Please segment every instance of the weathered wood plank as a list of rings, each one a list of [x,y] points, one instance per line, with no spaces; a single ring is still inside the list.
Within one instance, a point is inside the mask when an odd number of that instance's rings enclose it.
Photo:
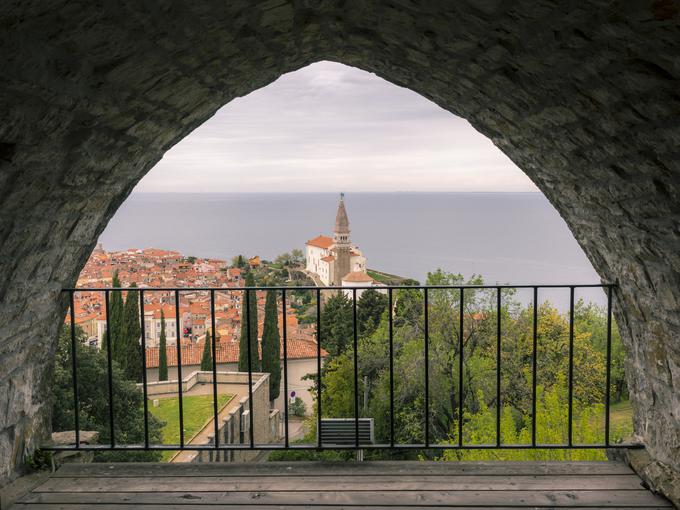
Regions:
[[[445,506],[523,506],[625,508],[644,506],[671,507],[669,503],[645,490],[607,491],[435,491],[428,492],[412,491],[337,492],[320,490],[316,492],[201,492],[174,493],[166,492],[142,493],[31,493],[20,501],[26,503],[98,504],[173,505],[189,504],[245,506],[262,505],[291,506],[311,505],[366,506]]]
[[[136,476],[250,476],[257,475],[280,476],[299,476],[306,475],[329,476],[340,476],[392,475],[401,474],[413,476],[420,476],[436,474],[505,476],[518,475],[600,475],[635,474],[628,466],[619,462],[429,462],[407,461],[380,461],[376,462],[278,462],[256,463],[215,463],[193,464],[143,463],[86,464],[65,464],[53,476],[57,477]]]
[[[369,475],[362,477],[351,476],[325,477],[318,476],[292,477],[254,476],[249,478],[241,477],[183,477],[179,476],[157,477],[140,477],[92,478],[74,477],[50,478],[35,488],[32,492],[140,492],[161,491],[166,492],[283,491],[318,491],[321,486],[328,491],[394,491],[513,490],[642,490],[641,479],[635,475],[545,476],[528,475],[500,476],[470,475],[466,476],[434,475],[415,477],[404,475],[378,476]]]
[[[92,509],[101,510],[130,510],[130,504],[105,504],[93,506],[92,504],[67,504],[19,503],[10,510],[88,510]],[[205,505],[183,504],[179,505],[146,505],[141,508],[144,510],[205,510]],[[458,510],[517,510],[518,506],[451,506],[439,508],[454,508]],[[301,506],[261,505],[252,508],[259,510],[309,510],[314,508],[307,505]],[[419,507],[409,506],[369,506],[370,510],[412,510]],[[612,509],[633,508],[637,510],[668,510],[668,507],[649,506],[640,506],[636,507],[608,507]],[[333,505],[320,507],[324,510],[345,510],[353,507],[345,505],[340,506]],[[233,505],[210,505],[210,510],[233,510]],[[530,508],[537,510],[555,509],[553,505],[549,506],[531,506]]]

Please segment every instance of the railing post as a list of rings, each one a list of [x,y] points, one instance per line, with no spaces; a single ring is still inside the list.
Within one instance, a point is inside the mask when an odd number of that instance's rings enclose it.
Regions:
[[[144,305],[144,289],[139,289],[139,301],[141,321],[141,336],[142,358],[142,372],[143,394],[144,424],[144,443],[145,449],[149,450],[149,437],[148,414],[148,398],[146,362],[146,339],[145,328]]]
[[[537,405],[537,348],[538,314],[538,287],[533,287],[533,306],[532,357],[532,446],[536,447]]]
[[[497,310],[496,361],[496,446],[500,448],[501,442],[501,304],[501,287],[497,287]]]
[[[395,442],[394,419],[394,362],[393,327],[393,289],[391,286],[388,290],[388,317],[389,339],[389,375],[390,397],[390,446],[394,448]]]
[[[215,290],[211,288],[210,293],[211,321],[211,339],[212,343],[211,347],[212,355],[213,402],[214,424],[214,435],[215,439],[214,444],[215,449],[219,448],[219,416],[218,401],[217,378],[217,369],[216,328],[215,305]],[[206,341],[208,340],[206,334]]]
[[[424,290],[424,349],[425,395],[425,448],[429,447],[430,440],[429,405],[429,301],[428,290],[427,286]]]
[[[108,388],[109,410],[109,418],[110,438],[111,448],[115,447],[114,409],[113,404],[113,386],[112,363],[112,349],[110,331],[110,319],[109,315],[110,311],[110,301],[109,290],[105,290],[105,305],[106,327],[106,333],[107,346],[106,350],[107,360]]]
[[[176,311],[175,315],[176,323],[176,347],[177,367],[178,389],[179,424],[180,447],[184,448],[184,431],[183,408],[183,387],[182,366],[182,362],[181,339],[182,335],[180,323],[180,304],[179,291],[175,289],[175,305]]]
[[[464,364],[464,343],[463,339],[464,335],[464,288],[461,286],[460,291],[459,328],[459,357],[458,400],[458,445],[461,449],[463,445],[463,427],[464,405],[463,401],[464,395],[463,386],[464,376],[463,378]]]
[[[252,353],[251,340],[251,332],[250,295],[251,291],[250,288],[246,288],[245,302],[246,306],[246,327],[247,341],[248,375],[249,412],[249,445],[252,450],[254,447],[254,428],[253,405],[253,395],[252,391],[253,383],[252,375],[253,355],[259,356],[257,341],[256,344],[256,352]],[[257,339],[257,324],[255,324],[255,335]],[[257,294],[255,294],[255,305],[257,308]]]
[[[77,372],[77,345],[75,333],[75,322],[74,299],[74,292],[72,289],[69,293],[70,307],[70,322],[71,350],[72,373],[73,393],[74,416],[75,438],[75,444],[77,449],[80,449],[80,433],[79,410],[79,398]]]
[[[287,362],[288,364],[287,347],[287,318],[286,314],[287,310],[286,306],[286,290],[285,287],[282,291],[282,310],[283,322],[282,326],[283,334],[283,364],[284,386],[284,412],[285,420],[284,424],[285,438],[285,447],[289,448],[289,420],[288,387],[288,369]]]
[[[568,443],[569,447],[573,446],[573,379],[574,357],[574,286],[570,286],[570,299],[569,322],[569,330],[568,381]]]
[[[359,417],[358,374],[358,343],[357,320],[357,292],[355,287],[352,291],[353,299],[352,303],[353,311],[353,336],[354,366],[354,400],[355,422],[355,444],[356,448],[359,448]]]
[[[319,288],[316,289],[316,311],[317,333],[317,385],[318,389],[317,404],[317,447],[322,448],[321,430],[322,392],[321,357],[321,292]]]
[[[610,403],[611,381],[611,353],[612,331],[612,287],[610,284],[607,288],[607,335],[606,358],[606,378],[605,409],[605,444],[608,448],[610,445]]]

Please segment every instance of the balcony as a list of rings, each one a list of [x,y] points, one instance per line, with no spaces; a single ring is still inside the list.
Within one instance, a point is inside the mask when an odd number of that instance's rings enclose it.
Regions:
[[[385,414],[371,413],[370,406],[360,404],[365,384],[358,316],[361,290],[377,289],[359,287],[345,288],[324,287],[64,289],[70,303],[69,323],[74,441],[70,444],[45,445],[43,449],[58,454],[85,452],[164,452],[166,463],[66,464],[21,499],[16,508],[78,508],[91,505],[175,505],[213,505],[277,507],[417,507],[422,506],[601,507],[662,508],[671,504],[648,491],[640,478],[624,463],[601,461],[548,461],[556,451],[580,460],[578,452],[599,452],[602,458],[643,448],[642,444],[613,436],[611,415],[614,284],[589,285],[439,285],[379,288],[386,301],[384,334],[375,334],[386,358],[379,361],[385,372]],[[117,291],[137,294],[140,318],[144,317],[150,294],[161,293],[174,299],[176,338],[182,338],[180,312],[183,293],[204,293],[211,310],[209,318],[211,369],[187,372],[187,344],[177,342],[168,358],[175,377],[155,382],[157,366],[150,362],[146,328],[140,328],[140,352],[143,431],[142,442],[132,443],[117,437],[111,331],[111,294]],[[266,291],[277,295],[281,349],[281,410],[269,399],[269,373],[253,370],[253,361],[263,356],[260,342],[256,353],[247,341],[247,371],[229,370],[225,352],[232,348],[217,339],[216,303],[223,292],[240,295],[243,330],[250,339],[256,325],[247,313]],[[83,375],[79,373],[78,353],[95,347],[79,345],[74,310],[77,293],[100,293],[106,310],[105,345],[107,388],[100,388],[108,402],[108,427],[98,445],[84,442],[81,427]],[[315,314],[311,380],[312,412],[306,417],[307,434],[300,438],[291,432],[290,388],[291,338],[286,318],[293,293],[309,293]],[[580,397],[579,350],[583,348],[584,331],[579,320],[578,292],[603,290],[604,364],[597,383],[603,386],[600,413],[587,414]],[[351,311],[345,342],[351,373],[349,387],[351,415],[328,414],[328,395],[337,385],[328,386],[323,317],[327,298],[334,295],[347,300]],[[421,307],[410,317],[421,342],[415,355],[423,381],[408,380],[417,390],[419,429],[405,436],[400,416],[404,375],[397,366],[404,341],[396,331],[406,323],[397,303],[408,296]],[[528,349],[522,359],[527,400],[523,434],[508,433],[508,403],[508,348],[521,316]],[[564,350],[550,350],[551,337],[547,336],[539,296],[560,291],[569,298],[564,312]],[[555,354],[564,370],[564,391],[557,395],[558,422],[548,422],[542,394],[542,357]],[[451,358],[452,417],[446,437],[434,424],[439,404],[432,386],[440,383],[441,373],[434,368],[442,357]],[[178,399],[176,441],[153,441],[149,418],[165,396]],[[477,375],[493,388],[483,421],[470,408],[467,385]],[[186,428],[188,399],[200,395],[210,399],[210,419],[189,435]],[[483,372],[468,363],[475,337],[469,328],[485,330],[489,366]],[[284,456],[294,452],[318,455],[333,451],[347,461],[349,453],[366,462],[291,462]],[[465,462],[465,452],[486,452],[490,457],[531,452],[522,462]],[[399,454],[408,456],[416,452],[425,459],[458,460],[454,462],[384,461]],[[452,337],[445,351],[434,329],[441,333],[442,303],[449,321],[443,330]],[[510,309],[514,290],[526,295],[520,311]],[[485,312],[470,310],[468,304],[481,296],[488,305]],[[596,432],[585,442],[581,428],[599,420]],[[562,441],[545,441],[549,427],[560,428]],[[488,425],[485,436],[479,428],[485,419]],[[274,454],[280,462],[262,462]]]

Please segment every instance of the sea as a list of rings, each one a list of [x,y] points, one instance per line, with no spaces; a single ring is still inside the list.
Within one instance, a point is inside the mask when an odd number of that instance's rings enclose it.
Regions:
[[[350,222],[351,239],[364,253],[369,268],[425,282],[428,272],[438,269],[461,274],[467,279],[480,274],[488,284],[598,284],[600,279],[564,221],[545,197],[539,193],[425,193],[396,192],[392,193],[345,193],[345,202]],[[107,251],[152,247],[175,250],[187,255],[228,259],[240,254],[272,260],[279,254],[296,248],[304,250],[305,242],[319,234],[332,235],[339,197],[338,193],[149,193],[133,192],[111,220],[99,240]],[[541,290],[539,300],[549,300],[562,309],[569,303],[568,290]],[[599,289],[576,289],[576,297],[604,305],[604,293]],[[517,296],[520,301],[527,301],[531,290],[521,290]]]

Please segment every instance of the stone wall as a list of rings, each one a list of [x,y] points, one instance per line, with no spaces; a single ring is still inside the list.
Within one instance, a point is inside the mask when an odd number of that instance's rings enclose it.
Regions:
[[[5,3],[0,6],[0,197],[0,478],[7,478],[48,432],[47,382],[57,330],[65,310],[59,289],[72,284],[105,225],[139,179],[170,148],[230,100],[271,82],[282,74],[323,58],[363,68],[424,95],[445,109],[466,118],[523,169],[557,208],[603,279],[618,282],[616,316],[626,344],[636,429],[654,459],[680,470],[680,98],[680,0],[587,0],[576,2],[545,0],[462,0],[448,3],[423,0],[349,0],[342,2],[313,2],[309,0],[194,0],[190,2],[108,2],[45,0]]]

